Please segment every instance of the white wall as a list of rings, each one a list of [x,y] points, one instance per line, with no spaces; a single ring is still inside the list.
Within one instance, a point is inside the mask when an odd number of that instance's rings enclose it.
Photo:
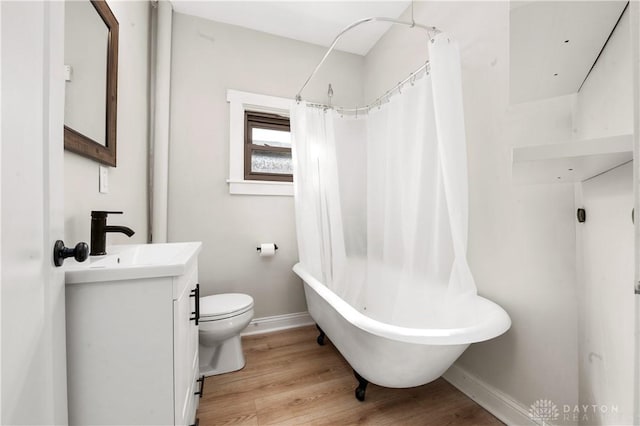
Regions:
[[[122,210],[125,214],[112,216],[107,223],[128,226],[137,232],[131,239],[121,234],[107,234],[107,244],[147,242],[147,158],[148,136],[148,76],[149,14],[150,3],[146,1],[109,1],[109,5],[119,23],[119,55],[117,133],[117,168],[109,168],[109,194],[101,194],[98,190],[98,163],[67,151],[64,156],[65,170],[65,243],[72,246],[79,241],[90,242],[90,210]]]
[[[470,220],[468,258],[477,283],[479,294],[497,302],[510,314],[513,324],[511,330],[497,339],[473,345],[457,360],[458,365],[521,404],[525,411],[538,399],[549,399],[558,404],[576,404],[578,399],[577,340],[578,335],[575,266],[575,238],[573,185],[551,185],[515,186],[511,179],[511,147],[518,144],[548,143],[571,138],[571,97],[558,98],[533,104],[509,106],[509,2],[415,2],[416,21],[444,29],[459,41],[461,54],[470,190]],[[405,76],[427,58],[426,45],[422,35],[403,28],[393,28],[371,51],[365,61],[365,91],[367,99],[372,99]]]
[[[610,425],[633,424],[633,370],[635,366],[633,349],[634,341],[634,302],[633,298],[634,270],[634,236],[631,212],[633,205],[633,165],[628,164],[588,180],[579,186],[577,203],[587,211],[586,223],[577,225],[578,241],[579,304],[580,324],[579,330],[580,404],[604,406],[609,410],[616,408],[618,412],[586,411],[580,420],[582,424],[606,424]],[[576,98],[574,129],[575,136],[583,139],[633,133],[633,112],[630,22],[628,10],[620,21],[607,46]]]
[[[262,94],[293,98],[326,49],[317,46],[181,14],[175,14],[173,28],[169,200],[169,241],[203,240],[199,272],[202,295],[225,292],[245,292],[255,298],[255,316],[260,317],[306,311],[301,281],[290,271],[298,258],[292,197],[230,195],[226,181],[229,171],[229,107],[226,101],[226,89],[233,89]],[[335,92],[333,104],[354,104],[362,102],[362,86],[363,57],[335,51],[305,92],[304,97],[311,100],[326,101],[327,83],[332,83]],[[274,258],[259,258],[255,247],[262,242],[276,242],[280,248]]]

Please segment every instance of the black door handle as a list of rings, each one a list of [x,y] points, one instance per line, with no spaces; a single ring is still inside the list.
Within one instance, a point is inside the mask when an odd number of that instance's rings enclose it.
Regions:
[[[65,258],[74,257],[76,261],[81,262],[85,261],[88,258],[89,250],[88,244],[84,242],[79,242],[73,249],[65,247],[63,240],[57,240],[54,245],[53,256],[54,263],[56,267],[62,266]]]
[[[189,319],[195,321],[195,325],[197,326],[199,325],[200,315],[200,300],[199,287],[199,283],[197,283],[195,289],[191,290],[191,293],[189,297],[195,297],[195,311],[194,311],[190,313],[194,316]]]
[[[195,381],[200,383],[200,389],[199,391],[194,393],[194,395],[199,395],[199,398],[202,398],[204,390],[205,380],[205,376],[203,375],[198,379]]]

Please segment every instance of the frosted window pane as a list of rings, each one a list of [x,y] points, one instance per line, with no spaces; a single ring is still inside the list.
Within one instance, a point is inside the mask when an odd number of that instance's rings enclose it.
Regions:
[[[251,165],[251,171],[260,173],[283,174],[292,174],[292,158],[290,152],[281,152],[261,151],[255,150],[252,152]]]
[[[291,137],[290,132],[284,131],[260,128],[252,128],[252,143],[256,145],[270,146],[277,147],[284,147],[291,148]]]

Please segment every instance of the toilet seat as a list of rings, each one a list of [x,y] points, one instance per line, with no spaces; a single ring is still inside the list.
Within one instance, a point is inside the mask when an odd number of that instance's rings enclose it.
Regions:
[[[229,318],[240,315],[252,309],[254,304],[253,298],[250,295],[235,293],[222,294],[212,295],[200,298],[200,321],[214,321]]]

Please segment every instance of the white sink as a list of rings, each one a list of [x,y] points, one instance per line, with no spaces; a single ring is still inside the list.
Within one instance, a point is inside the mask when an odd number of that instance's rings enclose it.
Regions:
[[[202,242],[145,244],[127,245],[116,245],[107,247],[107,255],[101,256],[91,256],[87,261],[80,263],[68,258],[65,262],[65,279],[67,284],[112,281],[158,277],[175,276],[184,274],[189,264],[195,260],[202,247]]]

